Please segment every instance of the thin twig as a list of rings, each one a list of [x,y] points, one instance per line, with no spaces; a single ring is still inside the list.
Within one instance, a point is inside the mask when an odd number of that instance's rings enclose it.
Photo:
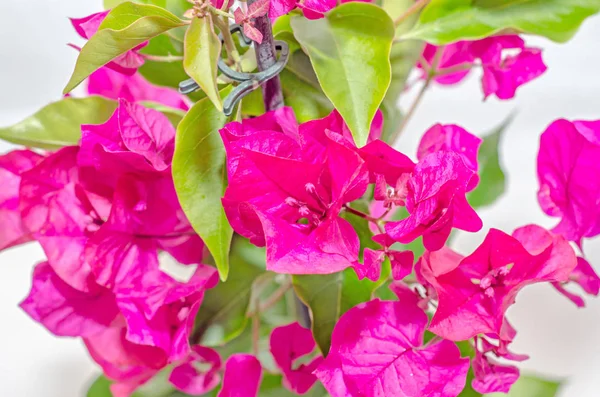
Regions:
[[[220,31],[223,36],[226,50],[231,62],[235,65],[235,67],[238,71],[241,70],[241,58],[238,52],[232,37],[229,27],[228,22],[215,15],[213,17],[213,21]]]
[[[419,11],[423,8],[428,4],[430,0],[419,0],[415,3],[394,21],[394,25],[397,27],[409,17]]]
[[[292,286],[292,282],[291,279],[287,279],[263,304],[259,305],[257,303],[255,310],[249,313],[248,313],[247,317],[253,317],[258,313],[262,313],[266,311],[276,304],[285,294]]]

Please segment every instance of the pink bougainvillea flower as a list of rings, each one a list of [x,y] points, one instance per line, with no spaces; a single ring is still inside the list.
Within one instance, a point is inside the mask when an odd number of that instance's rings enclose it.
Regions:
[[[93,291],[85,292],[74,289],[63,281],[45,261],[37,265],[34,271],[31,291],[26,299],[19,306],[36,321],[45,326],[49,331],[58,336],[80,336],[85,337],[97,334],[107,329],[118,315],[118,311],[113,294],[109,291],[98,286]]]
[[[600,278],[587,260],[581,257],[577,257],[577,266],[570,275],[568,283],[553,283],[553,285],[558,291],[564,295],[579,307],[584,307],[585,305],[583,298],[567,290],[565,287],[571,283],[577,283],[583,290],[586,293],[593,296],[598,296],[600,292]]]
[[[313,358],[310,362],[298,365],[294,362],[302,357],[310,354],[315,351],[316,345],[310,329],[306,329],[296,322],[288,325],[275,328],[272,332],[270,339],[270,351],[274,359],[277,366],[281,371],[283,375],[283,383],[285,387],[294,392],[300,394],[306,393],[313,385],[317,379],[313,372],[324,359],[320,356]]]
[[[495,94],[501,101],[513,98],[518,88],[543,74],[547,68],[542,59],[541,50],[537,48],[526,47],[523,39],[516,35],[491,36],[481,40],[471,42],[463,41],[444,46],[442,50],[432,45],[427,45],[423,53],[424,62],[419,62],[418,66],[424,70],[423,79],[427,78],[430,69],[436,61],[436,74],[435,81],[441,84],[455,84],[463,80],[467,76],[477,60],[481,61],[481,66],[483,70],[482,85],[485,98]],[[516,51],[517,55],[506,55],[507,50]]]
[[[112,327],[99,334],[84,338],[85,344],[93,360],[100,365],[106,377],[114,382],[111,386],[111,391],[115,397],[129,397],[140,386],[147,382],[163,368],[167,363],[164,352],[154,347],[135,344],[126,339],[126,327],[121,317]]]
[[[561,119],[552,123],[542,135],[537,162],[538,166],[537,172],[540,185],[538,193],[538,200],[543,211],[551,216],[560,218],[560,223],[552,230],[569,240],[581,244],[581,239],[585,237],[592,237],[600,234],[600,162],[597,161],[600,155],[600,122],[577,121],[573,122]]]
[[[125,101],[121,99],[115,113],[106,123],[99,125],[82,125],[82,133],[81,148],[78,158],[78,165],[82,167],[92,167],[105,176],[106,183],[113,186],[121,175],[128,173],[154,173],[167,170],[170,166],[174,150],[174,142],[175,130],[168,118],[158,111]]]
[[[107,64],[107,67],[126,75],[133,75],[139,67],[143,65],[145,60],[143,55],[138,52],[149,43],[145,42],[131,50],[126,52]],[[77,33],[83,38],[89,40],[98,30],[100,26],[110,11],[108,10],[103,12],[90,15],[83,18],[71,18],[71,22]],[[78,49],[75,45],[73,47]]]
[[[100,95],[112,99],[123,99],[129,102],[140,102],[144,101],[153,102],[174,108],[184,110],[188,110],[189,106],[185,97],[172,88],[155,86],[138,73],[129,76],[113,70],[107,67],[102,67],[90,75],[88,81],[87,90],[90,95]]]
[[[456,125],[448,125],[436,124],[426,131],[422,137],[417,152],[417,158],[421,160],[430,154],[440,151],[450,151],[458,153],[462,155],[467,166],[474,171],[478,171],[478,154],[482,139],[473,135],[461,127]],[[478,176],[474,175],[468,187],[467,191],[473,190],[476,186],[479,180]]]
[[[211,391],[220,383],[221,378],[219,372],[221,365],[221,357],[215,350],[198,345],[192,347],[191,352],[185,361],[173,369],[169,377],[169,381],[179,390],[190,395],[202,395]],[[201,365],[207,367],[200,369],[199,366]]]
[[[564,238],[551,234],[539,226],[531,225],[515,230],[514,237],[492,228],[483,242],[472,254],[457,262],[444,262],[436,260],[446,257],[432,257],[420,262],[421,275],[435,288],[439,301],[439,305],[430,325],[430,330],[443,338],[454,340],[466,340],[478,334],[492,334],[503,340],[512,339],[514,332],[509,332],[512,328],[505,320],[505,313],[510,305],[514,303],[517,293],[525,286],[539,282],[565,282],[576,265],[576,258],[573,250]]]
[[[324,17],[324,14],[336,7],[340,3],[336,0],[296,0],[298,7],[302,10],[305,17],[309,19],[319,19]],[[354,1],[363,2],[372,2],[372,0],[341,0],[341,3],[346,3]]]
[[[364,265],[354,267],[359,279],[367,278],[374,282],[380,279],[382,264],[386,257],[390,260],[392,272],[392,276],[394,280],[401,280],[412,272],[414,258],[414,254],[410,251],[402,251],[392,250],[386,247],[385,249],[375,250],[368,248],[364,248]]]
[[[172,180],[168,178],[160,178],[143,181],[138,180],[130,174],[120,179],[115,191],[113,204],[109,217],[90,238],[86,247],[85,257],[92,269],[98,283],[109,288],[128,288],[143,282],[148,272],[158,268],[158,250],[164,250],[180,262],[186,264],[200,264],[203,256],[203,244],[187,221],[177,199]]]
[[[257,397],[259,388],[262,378],[262,367],[257,358],[252,355],[246,354],[233,354],[228,359],[225,365],[225,369],[223,379],[223,385],[217,397]]]
[[[452,152],[439,151],[425,157],[417,164],[407,184],[406,207],[411,216],[401,221],[387,223],[385,228],[387,233],[395,240],[404,244],[409,243],[418,237],[423,235],[423,243],[428,250],[433,251],[440,249],[446,241],[453,227],[466,231],[475,232],[481,229],[482,223],[480,218],[468,203],[465,196],[467,190],[474,176],[475,172],[467,166],[462,155]]]
[[[377,175],[381,175],[389,186],[396,186],[399,180],[403,175],[410,174],[413,170],[415,166],[414,162],[407,156],[397,151],[381,140],[374,140],[359,150],[360,155],[366,163],[370,173],[370,182],[374,184],[377,180]]]
[[[79,149],[75,147],[66,147],[43,159],[39,164],[23,174],[20,189],[20,210],[23,224],[32,234],[42,247],[50,265],[61,279],[70,286],[84,292],[94,288],[95,282],[90,280],[91,268],[82,259],[85,246],[91,234],[96,231],[103,221],[102,215],[106,213],[110,207],[110,203],[99,196],[90,197],[82,187],[76,161]]]
[[[361,304],[351,309],[340,318],[333,331],[331,349],[326,359],[314,373],[333,397],[409,396],[456,397],[464,388],[470,360],[461,357],[458,349],[453,342],[443,341],[423,346],[423,336],[428,319],[424,311],[417,307],[417,296],[405,294],[400,297],[400,301],[383,301],[375,300]]]
[[[504,365],[497,362],[491,358],[477,350],[472,362],[474,378],[472,381],[472,386],[474,390],[482,394],[497,393],[508,393],[512,385],[518,380],[520,373],[517,367],[510,365]]]
[[[7,154],[0,156],[0,181],[2,188],[0,191],[0,251],[4,249],[30,241],[32,237],[27,229],[22,223],[19,207],[20,202],[19,191],[21,180],[21,175],[32,168],[42,160],[43,156],[32,151],[28,150],[16,150]]]
[[[368,183],[368,172],[355,147],[349,147],[350,142],[328,139],[324,131],[308,129],[307,123],[300,126],[297,132],[292,123],[285,123],[286,128],[281,128],[281,132],[272,130],[272,119],[278,117],[274,112],[264,117],[269,129],[261,131],[249,126],[232,123],[221,131],[227,153],[229,184],[223,200],[225,211],[234,229],[257,245],[267,245],[267,268],[272,271],[296,274],[325,274],[339,271],[356,264],[359,246],[358,236],[350,224],[339,216],[344,205],[361,197],[366,190]],[[342,131],[329,133],[342,138]],[[279,112],[284,120],[289,120],[285,113]],[[320,124],[312,122],[313,127]]]

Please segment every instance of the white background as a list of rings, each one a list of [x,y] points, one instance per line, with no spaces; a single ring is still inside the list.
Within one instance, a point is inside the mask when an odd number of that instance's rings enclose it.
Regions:
[[[436,122],[459,124],[475,134],[484,134],[498,124],[514,109],[519,114],[502,141],[502,160],[509,179],[508,193],[494,206],[481,212],[486,228],[493,226],[511,232],[514,228],[531,222],[551,227],[555,221],[544,216],[536,201],[535,159],[540,134],[552,120],[562,117],[574,119],[600,119],[600,17],[588,21],[574,40],[567,45],[557,45],[537,38],[528,41],[545,49],[544,58],[550,69],[544,76],[522,88],[512,102],[483,101],[477,77],[473,77],[457,89],[434,89],[428,93],[402,139],[401,150],[413,155],[419,135]],[[0,126],[9,125],[22,119],[50,101],[58,99],[75,62],[76,53],[65,44],[78,40],[66,16],[81,17],[100,10],[101,0],[0,0]],[[29,290],[32,265],[43,258],[41,250],[34,244],[0,253],[0,395],[14,397],[79,397],[97,371],[79,341],[55,338],[27,317],[17,306]],[[523,291],[508,315],[519,333],[513,348],[516,352],[529,354],[532,358],[523,364],[523,368],[567,380],[561,397],[596,397],[600,395],[600,300],[588,299],[588,309],[580,310],[548,286],[533,286]],[[483,238],[483,232],[475,235],[460,235],[456,247],[467,255]],[[600,243],[592,240],[585,247],[592,264],[600,270]],[[0,151],[9,151],[9,145],[0,144]],[[411,103],[409,95],[403,105]]]

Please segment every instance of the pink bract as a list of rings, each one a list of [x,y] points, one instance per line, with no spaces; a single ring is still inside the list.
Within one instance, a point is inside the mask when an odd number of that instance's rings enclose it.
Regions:
[[[427,314],[417,307],[417,296],[402,295],[399,301],[382,301],[376,300],[361,304],[351,309],[340,318],[333,331],[331,351],[315,373],[328,391],[334,397],[382,396],[386,395],[397,396],[457,397],[464,387],[470,360],[460,357],[460,352],[452,342],[442,341],[423,347],[423,335],[427,322]]]
[[[259,391],[259,387],[262,379],[262,368],[261,364],[256,357],[248,354],[232,354],[226,362],[223,380],[223,385],[217,397],[256,397]]]
[[[317,379],[313,372],[323,360],[321,356],[314,357],[309,363],[297,365],[295,361],[304,356],[311,354],[316,349],[316,344],[313,338],[311,330],[303,328],[299,323],[293,323],[288,325],[275,328],[272,333],[270,339],[270,350],[277,366],[282,372],[284,379],[283,383],[286,388],[296,393],[301,394],[306,393],[313,385]]]
[[[197,345],[192,347],[192,351],[187,358],[184,363],[174,368],[169,377],[169,381],[179,390],[192,395],[202,395],[214,389],[219,383],[221,379],[219,372],[221,365],[221,360],[220,356],[215,350],[205,347]],[[204,364],[209,367],[205,370],[199,370],[195,364]]]
[[[596,122],[579,121],[571,122],[563,119],[553,122],[542,135],[537,162],[540,187],[538,193],[538,200],[544,212],[551,216],[560,218],[560,223],[552,230],[569,240],[581,244],[582,238],[597,236],[600,232],[600,166],[597,160],[600,155],[600,123]]]

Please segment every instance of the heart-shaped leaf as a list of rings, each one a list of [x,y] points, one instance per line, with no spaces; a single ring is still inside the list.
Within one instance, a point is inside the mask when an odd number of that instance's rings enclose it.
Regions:
[[[63,92],[65,94],[71,91],[92,73],[112,60],[148,40],[171,29],[184,25],[185,23],[177,17],[164,9],[153,5],[147,5],[125,2],[114,8],[107,16],[101,25],[97,33],[93,35],[81,50],[73,73]]]
[[[81,124],[101,124],[108,120],[117,107],[117,102],[98,96],[91,96],[86,98],[72,98],[68,97],[48,105],[24,120],[10,127],[0,128],[0,139],[24,146],[53,150],[66,146],[77,145],[81,137]]]
[[[211,253],[216,263],[221,279],[226,281],[229,270],[229,252],[233,231],[227,220],[221,202],[226,185],[225,151],[219,132],[227,120],[225,115],[213,105],[209,98],[204,98],[195,104],[179,124],[177,130],[175,151],[173,161],[173,176],[176,190],[183,209],[195,230],[201,237]],[[232,88],[227,88],[221,91],[221,95],[226,96]]]
[[[436,0],[432,0],[422,12],[418,22],[414,29],[399,37],[421,39],[439,45],[447,44],[461,40],[477,40],[505,30],[541,35],[558,42],[566,42],[574,35],[583,21],[588,17],[600,11],[600,0]]]
[[[291,23],[296,38],[310,58],[319,81],[324,92],[342,116],[349,127],[356,143],[359,147],[365,145],[369,134],[371,123],[377,110],[384,98],[391,80],[390,52],[394,35],[393,21],[383,9],[374,5],[360,2],[350,2],[335,8],[325,18],[312,21],[302,17],[293,17]]]

